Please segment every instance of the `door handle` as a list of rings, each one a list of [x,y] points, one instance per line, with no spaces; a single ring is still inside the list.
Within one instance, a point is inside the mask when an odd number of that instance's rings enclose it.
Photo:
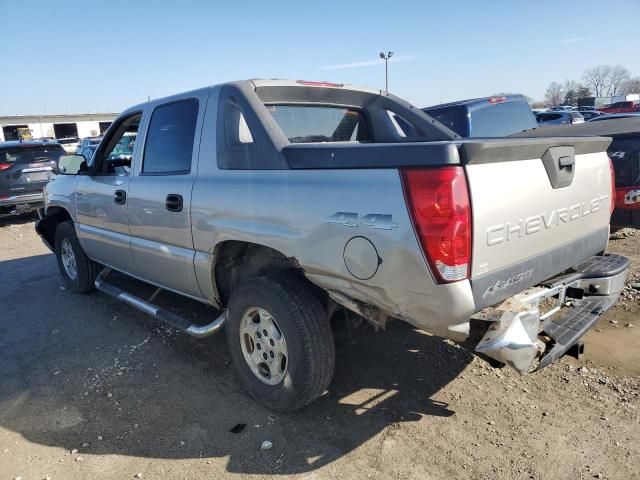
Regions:
[[[166,203],[165,203],[167,211],[177,212],[181,212],[183,208],[183,196],[176,194],[168,194],[166,198]]]
[[[119,205],[124,205],[126,202],[126,192],[123,190],[116,190],[114,194],[114,202]]]

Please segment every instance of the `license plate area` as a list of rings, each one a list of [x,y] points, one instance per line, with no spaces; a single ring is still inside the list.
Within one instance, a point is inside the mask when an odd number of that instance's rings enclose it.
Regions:
[[[33,209],[31,204],[20,204],[16,205],[16,213],[20,214],[33,212],[32,211]]]

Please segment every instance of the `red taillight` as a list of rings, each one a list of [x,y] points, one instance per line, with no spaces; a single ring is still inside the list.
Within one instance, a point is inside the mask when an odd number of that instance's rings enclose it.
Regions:
[[[297,80],[296,84],[297,83],[303,85],[309,86],[330,87],[343,87],[343,84],[331,83],[332,82],[322,81],[315,81]]]
[[[8,169],[12,167],[13,164],[7,163],[0,163],[0,171],[3,171]]]
[[[505,101],[508,99],[504,96],[500,96],[496,97],[492,97],[488,99],[489,103],[493,104],[496,103],[500,103]]]
[[[462,280],[469,277],[471,257],[471,209],[467,184],[463,168],[457,166],[429,169],[403,169],[402,176],[405,196],[415,231],[421,245],[423,252],[438,283],[447,283]]]
[[[615,172],[611,158],[609,158],[609,162],[611,179],[611,191],[610,196],[611,194],[610,205],[610,215],[612,214],[615,208],[616,200],[616,195],[615,176]]]

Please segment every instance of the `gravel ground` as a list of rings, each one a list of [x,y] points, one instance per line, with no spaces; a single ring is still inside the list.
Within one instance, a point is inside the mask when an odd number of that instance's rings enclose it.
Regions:
[[[31,220],[0,221],[0,479],[257,478],[276,476],[311,479],[358,478],[473,479],[640,479],[640,342],[640,291],[629,285],[620,304],[589,334],[586,357],[582,361],[566,358],[537,374],[522,377],[507,369],[495,370],[455,345],[394,322],[384,334],[365,329],[353,345],[338,348],[335,378],[328,393],[306,409],[289,415],[274,414],[249,399],[235,378],[222,335],[204,340],[195,340],[165,327],[103,294],[75,295],[63,288],[54,258],[35,236]],[[634,265],[628,284],[640,283],[640,231],[627,230],[615,234],[609,250],[631,256]],[[164,300],[203,318],[216,313],[172,296]],[[273,443],[269,450],[260,450],[264,440]]]

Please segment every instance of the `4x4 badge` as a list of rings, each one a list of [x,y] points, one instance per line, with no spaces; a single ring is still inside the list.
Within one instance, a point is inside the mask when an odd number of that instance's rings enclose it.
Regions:
[[[358,213],[352,212],[338,212],[325,219],[325,223],[332,223],[350,227],[357,227],[359,223],[364,226],[371,227],[375,229],[380,229],[389,230],[398,228],[398,224],[392,222],[392,215],[388,214],[367,214],[360,217]]]

